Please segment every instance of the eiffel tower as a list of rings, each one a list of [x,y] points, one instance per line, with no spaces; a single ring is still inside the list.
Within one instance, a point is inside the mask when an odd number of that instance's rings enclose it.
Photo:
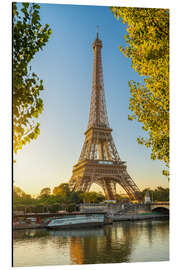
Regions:
[[[98,38],[98,31],[96,38],[93,44],[94,56],[92,91],[88,127],[85,133],[85,139],[78,162],[73,168],[72,176],[69,182],[70,190],[88,192],[92,184],[95,183],[103,189],[106,199],[111,200],[116,199],[116,185],[119,184],[124,189],[131,200],[139,200],[140,190],[129,175],[127,171],[125,162],[121,160],[118,153],[111,134],[112,130],[109,125],[106,108],[103,79],[102,62],[101,57],[102,41]]]

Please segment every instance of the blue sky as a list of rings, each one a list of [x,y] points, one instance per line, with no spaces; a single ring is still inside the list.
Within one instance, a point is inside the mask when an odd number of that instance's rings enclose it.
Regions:
[[[102,56],[105,92],[109,123],[113,130],[112,134],[118,151],[122,160],[127,161],[128,172],[136,183],[140,188],[161,186],[168,187],[168,181],[166,177],[162,175],[162,167],[160,161],[151,161],[149,149],[137,144],[137,137],[144,134],[140,127],[140,124],[133,121],[128,121],[128,111],[130,93],[128,84],[128,80],[142,81],[142,79],[131,67],[131,61],[125,57],[118,49],[119,44],[124,45],[124,36],[126,33],[125,25],[115,19],[108,7],[85,6],[53,4],[41,4],[40,15],[42,24],[48,23],[53,31],[49,41],[42,51],[37,53],[32,63],[32,69],[44,82],[44,90],[41,95],[44,102],[44,111],[40,118],[40,135],[37,140],[26,145],[16,156],[16,163],[14,166],[14,175],[15,185],[20,186],[25,192],[29,193],[38,194],[43,187],[53,187],[58,185],[62,182],[66,182],[70,179],[72,171],[72,167],[78,160],[84,139],[84,133],[87,127],[89,114],[92,80],[93,58],[93,53],[92,44],[96,36],[96,26],[99,25],[99,35],[103,43]]]

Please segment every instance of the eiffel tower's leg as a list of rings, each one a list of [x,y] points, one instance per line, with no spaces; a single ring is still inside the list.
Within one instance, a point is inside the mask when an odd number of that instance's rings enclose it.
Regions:
[[[81,176],[74,179],[71,179],[69,184],[70,186],[70,190],[73,191],[78,192],[76,191],[81,191],[82,189],[82,185],[83,187],[82,182],[82,177]]]
[[[71,178],[69,182],[69,186],[71,191],[75,190],[77,182],[76,180]]]
[[[83,185],[81,190],[84,192],[88,192],[91,186],[91,181],[89,179],[85,179],[84,181],[83,179]]]
[[[121,185],[126,192],[132,201],[133,200],[139,200],[140,198],[140,193],[141,193],[139,189],[131,178],[127,172],[126,170],[123,174],[123,175],[120,176],[120,180],[116,182],[119,183]]]
[[[113,200],[115,199],[116,189],[116,183],[113,181],[109,180],[105,181],[107,180],[101,180],[101,185],[104,191],[105,196],[107,200]]]
[[[117,182],[113,181],[111,183],[113,194],[115,200],[116,198],[116,183]]]
[[[86,192],[90,192],[89,191],[91,187],[91,183],[88,183],[87,187]]]
[[[106,199],[108,195],[107,192],[105,184],[105,181],[103,180],[99,181],[97,181],[98,183],[102,188],[104,192],[105,196]]]
[[[114,200],[114,195],[112,190],[111,183],[106,182],[106,186],[107,194],[108,198],[106,199],[110,200]]]

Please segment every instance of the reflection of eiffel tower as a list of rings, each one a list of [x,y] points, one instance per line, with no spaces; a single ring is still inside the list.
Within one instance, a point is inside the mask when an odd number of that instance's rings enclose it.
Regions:
[[[104,92],[103,77],[101,55],[102,42],[98,37],[98,32],[96,39],[93,44],[94,54],[94,60],[93,77],[90,113],[88,127],[87,131],[85,133],[85,139],[78,163],[74,167],[72,176],[69,183],[72,190],[87,192],[93,183],[100,185],[103,189],[107,199],[115,199],[116,189],[117,182],[127,193],[132,200],[139,198],[140,191],[127,172],[125,162],[120,159],[111,134],[112,130],[109,126],[106,108]]]
[[[131,252],[133,240],[134,242],[136,238],[136,233],[137,227],[135,231],[127,223],[119,225],[111,226],[105,226],[103,230],[103,235],[101,229],[96,229],[92,231],[95,235],[87,233],[86,237],[76,236],[70,237],[69,241],[69,253],[71,260],[74,264],[92,264],[113,263],[128,262]]]

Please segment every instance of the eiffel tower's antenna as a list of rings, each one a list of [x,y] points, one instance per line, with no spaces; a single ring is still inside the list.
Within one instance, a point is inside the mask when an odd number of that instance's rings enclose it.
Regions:
[[[98,40],[99,27],[97,24],[96,29],[96,34]]]

